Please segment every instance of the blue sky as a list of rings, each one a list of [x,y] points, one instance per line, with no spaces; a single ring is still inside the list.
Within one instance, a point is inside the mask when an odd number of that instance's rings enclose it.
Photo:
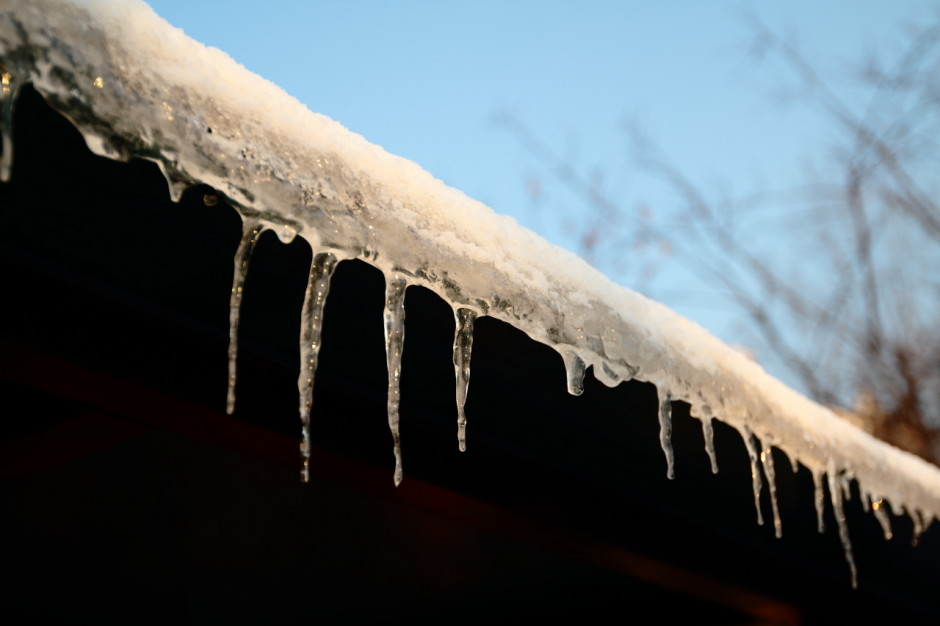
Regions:
[[[905,28],[936,19],[939,3],[919,0],[791,0],[787,2],[695,1],[502,1],[305,1],[152,0],[156,12],[200,42],[220,48],[248,68],[281,86],[316,112],[323,113],[389,151],[415,161],[438,178],[516,219],[558,244],[577,249],[578,217],[584,214],[585,199],[568,191],[547,166],[494,118],[501,113],[511,114],[585,179],[601,179],[605,195],[628,213],[643,211],[660,218],[673,198],[635,167],[626,126],[631,123],[651,138],[689,178],[707,192],[739,194],[791,185],[827,144],[833,128],[800,102],[779,97],[790,76],[779,63],[758,61],[748,53],[755,36],[746,16],[753,15],[778,34],[797,44],[805,57],[828,75],[846,75],[869,52],[890,58],[905,40]],[[611,264],[602,268],[627,287],[641,288],[731,342],[739,342],[726,305],[666,259],[654,285],[636,284],[636,274]],[[620,267],[631,266],[631,250],[625,250]]]

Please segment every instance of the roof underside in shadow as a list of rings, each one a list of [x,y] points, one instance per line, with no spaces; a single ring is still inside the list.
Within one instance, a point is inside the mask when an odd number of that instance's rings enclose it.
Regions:
[[[290,621],[319,616],[359,621],[388,616],[420,621],[563,613],[575,616],[650,609],[706,623],[754,620],[787,623],[879,616],[895,619],[940,616],[935,590],[940,550],[935,530],[913,549],[909,518],[895,517],[895,539],[885,543],[876,519],[862,512],[857,491],[848,506],[862,588],[852,592],[830,508],[825,535],[816,533],[812,478],[804,468],[793,474],[782,455],[776,464],[784,537],[755,524],[747,452],[735,431],[715,423],[720,474],[711,476],[698,421],[678,402],[674,411],[677,478],[667,481],[659,442],[655,388],[635,381],[609,390],[589,376],[581,398],[565,393],[563,362],[556,352],[491,317],[477,321],[468,412],[468,452],[457,452],[452,364],[452,307],[424,288],[409,288],[402,386],[402,432],[406,480],[393,489],[382,332],[383,276],[358,260],[339,264],[328,303],[313,417],[312,483],[299,484],[297,404],[297,328],[311,251],[303,241],[285,245],[265,234],[251,266],[244,301],[238,409],[234,417],[223,416],[231,258],[241,232],[239,216],[223,204],[204,205],[204,188],[193,188],[175,205],[156,166],[138,161],[122,164],[92,156],[74,129],[27,89],[17,110],[17,158],[11,183],[0,185],[0,214],[9,229],[2,245],[5,304],[0,309],[0,375],[8,408],[0,436],[0,512],[7,570],[19,573],[0,602],[15,615],[82,621],[241,619]]]

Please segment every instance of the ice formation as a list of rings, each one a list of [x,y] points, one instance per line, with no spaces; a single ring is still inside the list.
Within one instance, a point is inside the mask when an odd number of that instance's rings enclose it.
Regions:
[[[388,414],[396,461],[395,482],[401,481],[401,443],[398,436],[399,375],[404,336],[404,293],[408,285],[424,285],[453,306],[457,323],[454,346],[459,448],[465,449],[467,423],[463,408],[468,388],[473,320],[484,314],[503,320],[560,352],[568,372],[568,391],[579,395],[587,366],[608,387],[633,378],[656,384],[660,397],[661,442],[672,477],[671,404],[685,400],[701,423],[713,471],[718,471],[712,440],[712,419],[719,419],[739,431],[750,454],[755,500],[762,491],[761,467],[774,497],[773,447],[812,472],[820,530],[826,485],[854,582],[855,570],[842,504],[846,487],[853,478],[889,537],[887,506],[911,517],[918,536],[940,512],[940,469],[874,439],[767,375],[759,366],[668,309],[611,282],[574,255],[553,246],[485,206],[440,183],[415,164],[389,154],[324,116],[315,114],[274,85],[244,69],[220,51],[200,45],[161,19],[139,0],[0,0],[1,178],[11,176],[13,105],[18,87],[28,82],[76,125],[94,153],[116,159],[147,158],[161,166],[175,199],[191,183],[206,183],[224,194],[245,220],[245,234],[236,256],[232,295],[229,409],[233,408],[239,301],[251,250],[262,229],[273,229],[285,242],[298,235],[309,241],[315,253],[303,310],[300,406],[304,476],[310,449],[308,432],[323,310],[332,270],[343,259],[360,258],[382,270],[387,278],[385,324],[389,374]],[[778,535],[782,529],[774,499],[774,526]]]

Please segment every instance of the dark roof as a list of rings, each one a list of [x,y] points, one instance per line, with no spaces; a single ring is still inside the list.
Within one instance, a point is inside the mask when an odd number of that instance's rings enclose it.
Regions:
[[[118,163],[90,155],[75,130],[27,88],[16,110],[14,179],[0,187],[4,296],[0,314],[0,381],[6,408],[0,436],[0,520],[8,579],[0,603],[5,614],[63,621],[299,621],[311,615],[355,622],[377,619],[496,621],[500,616],[638,614],[650,609],[670,618],[711,622],[940,617],[936,592],[940,546],[935,530],[912,549],[910,520],[894,517],[896,538],[885,543],[875,517],[861,513],[857,490],[848,511],[861,588],[853,592],[830,508],[826,534],[817,534],[811,476],[775,452],[784,537],[756,524],[746,450],[736,432],[715,422],[720,474],[711,475],[699,427],[681,402],[673,412],[678,477],[669,482],[659,444],[655,388],[637,381],[608,390],[588,375],[583,397],[568,396],[559,354],[490,317],[477,321],[468,406],[468,452],[457,452],[452,362],[453,315],[449,307],[427,289],[409,289],[402,383],[402,428],[405,480],[397,490],[392,484],[393,460],[385,413],[386,373],[382,332],[383,278],[377,270],[356,261],[340,263],[328,302],[313,413],[312,483],[299,483],[297,396],[297,326],[311,250],[299,239],[288,246],[264,235],[249,271],[243,313],[237,412],[224,416],[228,293],[241,220],[225,204],[204,205],[205,188],[193,188],[173,205],[157,167],[147,162]]]

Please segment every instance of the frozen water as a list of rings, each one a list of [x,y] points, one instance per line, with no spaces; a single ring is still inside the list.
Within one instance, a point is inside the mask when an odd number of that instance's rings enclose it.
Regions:
[[[772,452],[772,448],[765,443],[761,451],[760,456],[761,462],[764,469],[764,473],[767,479],[772,508],[774,523],[775,534],[778,539],[782,536],[782,527],[777,498],[776,479],[775,470]]]
[[[466,451],[466,429],[467,421],[465,413],[465,407],[470,376],[470,365],[473,337],[474,322],[477,316],[475,312],[469,309],[461,307],[455,310],[455,332],[453,352],[453,361],[455,369],[458,436],[458,448],[461,452]]]
[[[3,144],[0,178],[9,177],[13,151],[10,143],[16,87],[29,82],[79,129],[92,152],[115,159],[146,158],[159,164],[174,195],[193,182],[210,185],[236,207],[246,221],[246,236],[239,247],[233,284],[230,409],[234,407],[235,357],[239,301],[250,249],[261,228],[274,230],[284,242],[301,235],[316,250],[330,250],[337,259],[360,258],[382,270],[387,277],[386,336],[389,372],[388,413],[396,460],[395,482],[402,478],[398,413],[405,285],[415,284],[434,290],[457,311],[467,311],[464,337],[454,338],[459,442],[463,442],[472,317],[488,315],[508,323],[563,353],[570,391],[578,394],[587,365],[601,382],[611,386],[632,378],[655,383],[660,397],[661,442],[672,474],[670,402],[685,401],[700,420],[713,471],[717,469],[710,419],[719,419],[742,433],[751,461],[753,490],[760,520],[761,465],[754,440],[768,442],[811,472],[816,482],[815,503],[822,523],[824,476],[854,581],[854,562],[842,508],[848,480],[913,519],[916,539],[940,513],[940,469],[873,438],[767,375],[759,366],[663,306],[615,284],[569,252],[554,247],[508,218],[442,184],[416,165],[388,153],[322,115],[314,114],[274,85],[244,69],[221,52],[191,40],[137,0],[0,0],[0,138]],[[310,333],[302,386],[310,391],[317,341]],[[772,460],[763,461],[774,505]],[[301,388],[301,414],[312,401]]]
[[[331,253],[325,252],[313,255],[311,263],[301,316],[300,367],[298,386],[300,401],[299,407],[302,430],[301,452],[303,465],[302,470],[302,482],[309,482],[309,463],[311,450],[310,431],[310,416],[313,403],[314,383],[318,364],[319,352],[322,342],[323,315],[333,273],[338,259]]]
[[[758,524],[763,526],[764,522],[760,500],[760,495],[763,487],[759,462],[759,457],[755,443],[755,438],[753,434],[747,426],[745,426],[742,435],[749,457],[752,477],[752,488]]]
[[[407,283],[404,277],[390,274],[386,281],[385,310],[384,314],[385,324],[385,336],[388,376],[388,391],[387,402],[388,422],[393,440],[393,451],[395,459],[394,482],[397,487],[400,483],[403,477],[399,419],[401,364],[405,327],[405,315],[404,302]]]
[[[674,455],[671,442],[672,434],[672,403],[668,392],[661,387],[657,387],[658,395],[658,415],[660,430],[660,443],[664,453],[667,463],[667,478],[674,479],[675,475],[674,464]]]
[[[230,336],[228,351],[228,383],[226,409],[228,414],[233,414],[235,407],[236,399],[238,333],[241,303],[243,295],[244,286],[251,255],[264,226],[256,220],[246,219],[243,223],[243,233],[234,256],[233,282],[230,296],[229,319]]]
[[[853,588],[857,588],[857,571],[847,525],[846,520],[843,503],[843,493],[841,485],[841,477],[835,467],[830,467],[828,474],[828,483],[831,500],[841,542],[843,546],[845,557],[850,570],[851,582]]]

